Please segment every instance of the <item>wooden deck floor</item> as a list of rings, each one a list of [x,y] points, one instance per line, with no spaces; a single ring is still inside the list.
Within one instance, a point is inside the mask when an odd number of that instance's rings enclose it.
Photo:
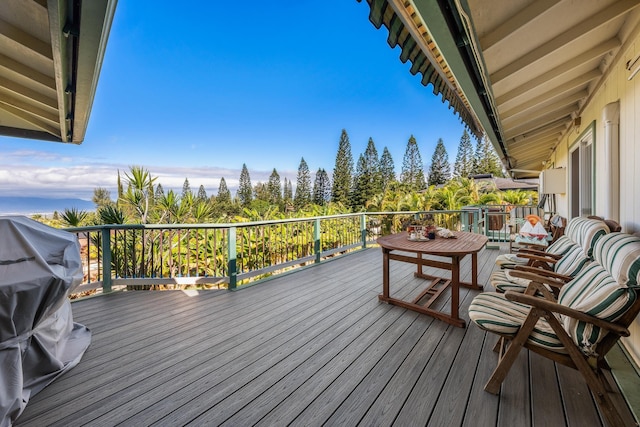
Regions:
[[[16,425],[103,426],[185,425],[274,426],[356,425],[503,426],[597,426],[603,423],[582,378],[569,368],[557,366],[533,354],[522,353],[497,397],[482,390],[497,360],[492,348],[496,340],[472,324],[463,329],[377,300],[382,284],[381,250],[372,248],[235,292],[208,291],[192,296],[180,291],[130,291],[79,301],[73,304],[74,320],[88,326],[93,332],[92,344],[79,364],[32,399]],[[396,295],[415,293],[421,281],[413,277],[414,266],[392,261],[391,270],[392,293]],[[484,249],[479,258],[480,283],[486,283],[499,250]],[[468,320],[467,307],[477,291],[461,290],[461,315]],[[469,279],[469,256],[463,262],[463,280]]]

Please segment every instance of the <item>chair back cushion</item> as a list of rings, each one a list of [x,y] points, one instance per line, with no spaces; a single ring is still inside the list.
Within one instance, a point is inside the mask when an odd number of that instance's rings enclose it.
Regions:
[[[633,304],[637,297],[635,290],[624,285],[620,285],[607,270],[597,262],[592,262],[576,275],[574,279],[562,287],[558,299],[558,303],[608,321],[615,321],[622,317]],[[595,347],[605,336],[607,332],[591,324],[565,316],[560,316],[561,322],[569,335],[586,356],[595,354]]]
[[[588,257],[592,257],[594,245],[598,239],[604,235],[609,233],[609,229],[605,223],[600,220],[581,217],[575,217],[570,220],[565,230],[565,235],[574,242],[583,248],[584,252]]]
[[[554,271],[557,273],[573,277],[588,263],[592,260],[586,255],[581,247],[577,245],[572,245],[563,255],[561,259],[555,264]]]
[[[621,286],[636,287],[640,285],[640,238],[624,233],[613,233],[603,237],[596,242],[594,249],[594,259],[606,269]]]
[[[568,251],[573,248],[577,246],[577,244],[565,235],[563,235],[550,245],[545,251],[545,252],[556,255],[564,255]]]

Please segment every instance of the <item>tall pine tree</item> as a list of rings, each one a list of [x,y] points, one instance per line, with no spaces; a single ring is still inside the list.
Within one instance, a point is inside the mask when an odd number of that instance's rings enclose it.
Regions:
[[[280,177],[278,173],[275,168],[274,168],[269,178],[268,185],[269,198],[269,202],[273,205],[280,206],[282,203],[282,190],[281,186]]]
[[[439,138],[436,147],[432,156],[428,177],[428,185],[437,185],[444,184],[451,179],[451,175],[450,166],[445,146],[441,138]]]
[[[502,165],[498,156],[493,146],[487,136],[485,134],[482,139],[478,140],[476,150],[474,161],[474,174],[493,174],[493,176],[501,177],[505,176],[502,172]]]
[[[181,196],[184,200],[185,199],[189,197],[188,194],[192,193],[191,192],[190,184],[188,178],[185,178],[185,180],[183,184]]]
[[[293,201],[293,196],[292,185],[291,180],[289,180],[285,177],[284,181],[283,190],[283,202],[287,205],[291,205]]]
[[[321,168],[317,171],[314,183],[313,192],[313,203],[322,206],[326,205],[330,201],[331,195],[331,185],[328,174],[324,169]]]
[[[359,157],[353,182],[352,197],[352,207],[356,209],[360,209],[365,206],[367,201],[372,199],[374,195],[382,193],[382,179],[380,161],[374,141],[370,138],[364,154]]]
[[[311,202],[311,178],[309,169],[306,161],[302,158],[298,169],[297,182],[296,190],[294,200],[294,206],[297,210],[303,208]]]
[[[474,168],[474,153],[471,138],[466,129],[465,128],[460,140],[454,166],[453,176],[457,178],[468,178],[473,174]]]
[[[368,180],[366,172],[366,161],[365,156],[361,154],[356,165],[356,171],[353,180],[351,199],[351,207],[355,210],[361,209],[365,204],[367,200],[366,196],[367,190]]]
[[[372,138],[370,138],[364,154],[365,160],[365,173],[367,177],[367,189],[366,200],[369,200],[374,195],[382,192],[382,180],[380,160],[378,156],[378,153]]]
[[[387,147],[384,147],[383,153],[380,160],[380,166],[381,182],[382,190],[386,191],[389,185],[396,179],[395,174],[395,168],[393,160],[391,155]]]
[[[197,195],[197,200],[202,201],[203,201],[207,200],[207,196],[206,191],[203,185],[200,185]]]
[[[231,203],[231,196],[230,191],[228,188],[224,177],[222,177],[219,185],[218,192],[216,200],[220,203]]]
[[[343,129],[341,135],[333,174],[332,195],[332,201],[341,203],[345,206],[349,206],[349,200],[351,192],[351,187],[353,171],[353,158],[352,158],[350,142],[346,130]]]
[[[253,199],[253,190],[248,170],[246,164],[243,165],[241,172],[239,181],[239,185],[237,193],[237,197],[239,202],[242,207],[249,207]]]
[[[401,184],[410,191],[418,191],[423,190],[426,186],[422,161],[417,142],[413,135],[411,135],[408,141],[404,156],[400,180]]]

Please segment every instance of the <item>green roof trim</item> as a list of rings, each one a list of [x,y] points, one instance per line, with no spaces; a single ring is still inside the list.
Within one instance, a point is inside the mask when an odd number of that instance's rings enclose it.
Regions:
[[[479,126],[477,117],[467,106],[456,91],[451,88],[449,82],[439,74],[439,66],[432,64],[428,57],[424,54],[403,23],[401,18],[397,15],[387,0],[366,0],[370,7],[369,19],[376,28],[380,29],[383,25],[387,28],[389,35],[387,40],[390,47],[401,46],[400,60],[404,63],[411,60],[410,72],[414,75],[421,72],[422,76],[421,83],[426,86],[432,84],[434,95],[440,95],[443,102],[447,101],[472,134],[479,138],[483,135],[483,129]]]

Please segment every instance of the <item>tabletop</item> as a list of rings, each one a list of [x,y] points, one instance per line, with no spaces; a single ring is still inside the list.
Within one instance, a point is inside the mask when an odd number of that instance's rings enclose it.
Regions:
[[[484,247],[488,240],[486,236],[480,234],[458,231],[460,232],[453,232],[455,238],[444,238],[437,236],[436,239],[425,241],[411,241],[407,232],[403,232],[395,234],[384,236],[377,239],[377,243],[383,248],[389,250],[395,250],[444,256],[455,256],[478,252]]]

